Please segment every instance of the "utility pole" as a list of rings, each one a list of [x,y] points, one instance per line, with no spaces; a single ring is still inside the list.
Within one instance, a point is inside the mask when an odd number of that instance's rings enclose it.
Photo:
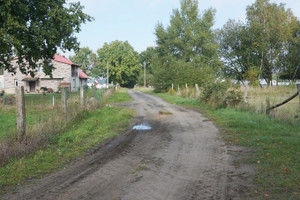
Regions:
[[[107,62],[107,87],[108,89],[109,79],[109,69],[108,60]]]
[[[143,65],[144,63],[144,88],[146,88],[146,62],[144,61]]]

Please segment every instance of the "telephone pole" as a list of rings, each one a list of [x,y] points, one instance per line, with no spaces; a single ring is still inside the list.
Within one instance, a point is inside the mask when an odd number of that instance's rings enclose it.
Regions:
[[[144,88],[146,88],[146,62],[144,61],[143,65],[144,63]]]

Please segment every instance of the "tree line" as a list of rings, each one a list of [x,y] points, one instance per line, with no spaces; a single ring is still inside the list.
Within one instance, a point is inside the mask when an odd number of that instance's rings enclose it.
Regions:
[[[128,42],[115,41],[100,48],[95,55],[88,47],[78,50],[71,60],[80,64],[93,75],[104,73],[108,61],[112,70],[110,75],[114,81],[126,86],[132,86],[137,83],[143,84],[142,68],[145,61],[147,70],[147,84],[151,84],[158,90],[165,90],[170,87],[172,83],[176,85],[182,85],[187,84],[192,85],[196,83],[201,86],[216,80],[222,80],[228,77],[245,83],[249,81],[254,85],[259,85],[259,80],[264,79],[269,85],[273,78],[287,79],[294,84],[300,77],[300,22],[294,14],[282,4],[273,3],[268,0],[258,0],[246,8],[246,18],[245,22],[230,19],[221,29],[213,30],[215,10],[211,8],[200,13],[198,0],[182,0],[179,8],[174,10],[170,17],[170,22],[168,26],[158,23],[155,28],[156,46],[150,47],[138,54]]]
[[[150,47],[138,54],[127,41],[115,41],[105,44],[95,52],[87,47],[80,48],[74,33],[79,32],[81,24],[94,19],[83,12],[83,7],[78,3],[72,3],[67,6],[65,0],[41,1],[30,0],[19,3],[14,0],[9,0],[0,4],[1,17],[0,22],[0,67],[14,71],[9,61],[14,57],[18,57],[19,67],[23,73],[34,73],[39,59],[44,59],[44,70],[46,74],[51,74],[53,67],[50,62],[59,47],[64,50],[75,49],[75,56],[69,57],[73,62],[81,65],[84,71],[91,76],[98,76],[105,75],[107,65],[110,69],[109,74],[110,80],[123,86],[132,87],[138,83],[143,84],[143,63],[146,63],[147,73],[147,84],[151,84],[158,90],[166,90],[172,83],[176,85],[192,85],[197,84],[201,87],[230,77],[243,83],[250,81],[254,85],[259,85],[259,80],[264,79],[269,85],[274,78],[286,79],[293,83],[300,78],[300,22],[290,9],[286,8],[284,4],[273,3],[269,0],[258,0],[246,8],[246,18],[244,22],[231,19],[220,29],[213,29],[216,10],[212,9],[200,11],[198,0],[181,0],[179,9],[174,9],[170,17],[170,23],[166,26],[158,22],[155,28],[156,43],[155,47]]]

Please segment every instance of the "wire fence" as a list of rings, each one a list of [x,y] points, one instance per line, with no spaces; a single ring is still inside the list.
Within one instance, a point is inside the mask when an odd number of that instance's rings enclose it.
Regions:
[[[59,132],[67,126],[69,122],[75,119],[85,110],[89,110],[97,107],[103,104],[109,94],[113,92],[113,89],[84,89],[84,105],[80,105],[80,91],[76,92],[70,92],[66,87],[67,111],[67,118],[64,118],[62,110],[62,93],[50,93],[28,94],[23,95],[25,99],[26,121],[26,130],[27,136],[36,135],[46,135]],[[17,120],[16,95],[2,94],[0,97],[0,140],[5,138],[12,137],[16,138],[17,129],[16,126]]]

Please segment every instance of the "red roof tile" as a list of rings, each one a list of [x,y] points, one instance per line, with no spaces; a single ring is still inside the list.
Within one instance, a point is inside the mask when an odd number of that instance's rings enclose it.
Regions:
[[[80,68],[79,71],[79,78],[88,79],[89,78]]]
[[[55,54],[54,57],[54,61],[55,61],[63,63],[72,65],[73,63],[73,62],[64,56],[59,55]]]

